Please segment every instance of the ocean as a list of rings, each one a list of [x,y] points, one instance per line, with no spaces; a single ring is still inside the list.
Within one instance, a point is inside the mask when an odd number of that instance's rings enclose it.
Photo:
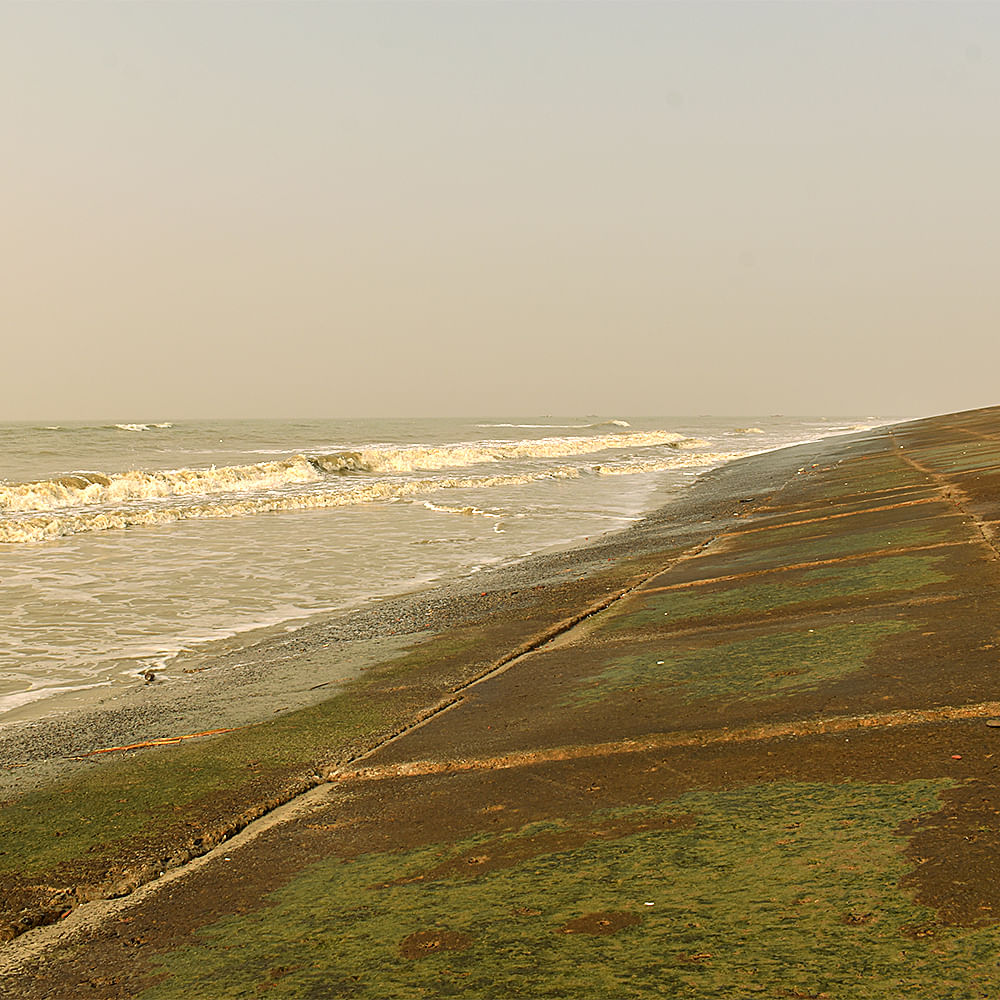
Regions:
[[[537,418],[176,421],[141,423],[0,424],[0,723],[36,718],[60,709],[70,693],[139,684],[144,669],[164,670],[176,653],[266,626],[295,623],[539,552],[580,543],[624,526],[667,502],[709,468],[742,456],[885,423],[889,418],[541,417]]]

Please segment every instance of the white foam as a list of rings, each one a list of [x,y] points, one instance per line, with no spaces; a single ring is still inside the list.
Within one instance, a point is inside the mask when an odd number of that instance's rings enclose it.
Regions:
[[[615,475],[630,475],[650,473],[661,471],[715,466],[745,456],[745,452],[701,452],[701,453],[656,460],[651,460],[593,466],[593,471],[600,475],[608,476]]]
[[[276,491],[244,497],[196,498],[184,504],[135,505],[103,509],[70,510],[34,515],[19,515],[0,520],[0,543],[40,542],[79,533],[165,524],[189,519],[230,518],[272,512],[340,507],[377,502],[393,502],[408,496],[444,489],[474,489],[520,485],[548,479],[569,479],[579,476],[579,469],[564,466],[540,472],[515,475],[448,477],[412,480],[377,480],[347,490],[282,493]]]
[[[223,493],[248,493],[320,480],[324,474],[361,472],[382,473],[404,473],[450,469],[530,459],[555,459],[607,450],[664,446],[687,448],[704,446],[705,442],[665,430],[593,436],[548,437],[535,440],[454,443],[440,446],[371,447],[310,457],[303,454],[249,465],[115,473],[79,472],[45,481],[0,485],[0,512],[39,512],[177,497],[205,496]]]
[[[667,430],[656,430],[606,435],[549,437],[531,440],[456,443],[442,446],[415,446],[404,448],[366,448],[359,451],[365,467],[377,472],[403,472],[458,467],[522,459],[567,457],[607,450],[665,446],[702,446],[706,443]]]
[[[75,473],[52,480],[0,486],[0,512],[46,511],[130,501],[201,495],[238,490],[248,491],[317,480],[322,476],[304,455],[288,459],[251,465],[201,469],[182,469],[157,472],[130,471],[107,476],[94,472]]]
[[[94,683],[70,686],[62,686],[39,688],[34,688],[30,690],[0,697],[0,713],[5,713],[43,699],[57,695],[111,685],[109,680]]]
[[[500,518],[505,515],[482,510],[474,506],[456,507],[438,504],[428,501],[424,501],[422,506],[427,509],[435,512],[459,514],[469,516],[478,515],[493,518]]]
[[[231,518],[262,513],[390,502],[443,489],[483,489],[514,486],[540,480],[573,478],[589,470],[601,475],[628,475],[714,465],[740,455],[707,451],[708,442],[663,429],[534,439],[403,446],[376,445],[315,456],[303,454],[245,465],[115,473],[80,472],[46,481],[0,485],[0,543],[40,542],[78,533],[167,524],[188,519]],[[620,461],[606,460],[591,470],[554,461],[597,453],[622,453]],[[427,506],[444,512],[494,516],[471,504]],[[469,468],[465,475],[447,473]]]

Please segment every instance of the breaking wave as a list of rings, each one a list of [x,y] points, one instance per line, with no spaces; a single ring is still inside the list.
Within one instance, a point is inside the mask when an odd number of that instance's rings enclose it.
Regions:
[[[614,449],[665,446],[680,449],[703,447],[705,443],[667,430],[587,437],[558,437],[509,442],[462,443],[439,446],[383,447],[310,456],[299,454],[290,458],[247,465],[158,471],[132,471],[121,473],[79,472],[40,482],[0,485],[0,512],[46,511],[103,504],[238,492],[245,493],[316,482],[328,475],[407,473],[467,467],[523,459],[556,459]]]
[[[114,429],[126,431],[139,432],[157,429],[168,429],[174,426],[172,422],[161,422],[157,423],[120,423],[112,425]]]
[[[444,489],[471,489],[519,485],[541,480],[577,478],[580,470],[564,466],[538,473],[520,475],[448,477],[402,481],[383,480],[364,484],[345,491],[323,491],[303,493],[274,493],[238,498],[225,497],[212,500],[203,496],[178,504],[147,504],[116,509],[69,511],[47,514],[22,515],[0,520],[0,543],[38,542],[78,533],[164,524],[188,519],[227,518],[273,512],[350,506],[367,503],[399,500],[421,493]],[[471,513],[485,513],[472,508]]]
[[[577,478],[580,474],[619,475],[710,465],[734,456],[706,453],[707,442],[665,430],[514,440],[402,446],[379,445],[317,454],[299,454],[244,465],[110,473],[83,470],[37,482],[0,483],[0,543],[34,542],[85,532],[164,524],[188,519],[227,518],[270,512],[339,507],[376,502],[392,502],[439,490],[514,486],[538,481]],[[501,517],[472,506],[464,499],[454,506],[427,502],[428,509],[448,513]],[[567,460],[600,453],[601,465],[566,464]]]
[[[344,451],[330,454],[312,457],[307,460],[318,472],[344,474],[352,472],[365,472],[372,471],[371,467],[366,463],[363,453],[355,451]]]
[[[459,467],[510,460],[558,458],[616,449],[665,446],[686,447],[691,440],[674,431],[649,431],[585,437],[549,437],[532,440],[461,443],[442,446],[366,449],[357,453],[367,472],[406,472]]]
[[[114,503],[226,492],[259,490],[320,479],[320,473],[303,455],[292,459],[244,466],[152,472],[134,471],[109,475],[96,472],[80,472],[50,480],[0,486],[0,512],[42,511]]]

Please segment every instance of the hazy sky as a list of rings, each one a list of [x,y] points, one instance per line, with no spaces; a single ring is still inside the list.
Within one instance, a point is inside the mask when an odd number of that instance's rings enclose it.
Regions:
[[[0,4],[0,325],[0,419],[179,419],[195,417],[578,413],[930,413],[1000,402],[1000,4],[926,3],[382,3],[34,3]]]

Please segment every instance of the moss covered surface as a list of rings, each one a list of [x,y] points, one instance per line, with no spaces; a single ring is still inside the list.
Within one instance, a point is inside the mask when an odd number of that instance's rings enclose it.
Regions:
[[[931,586],[947,583],[952,577],[943,570],[944,556],[932,553],[880,557],[871,560],[790,572],[762,581],[755,579],[743,581],[738,587],[727,583],[639,595],[627,606],[610,613],[595,630],[595,634],[615,635],[624,631],[651,626],[667,629],[692,627],[702,622],[777,612],[793,613],[799,608],[820,603],[827,605],[863,597],[883,600],[890,596],[915,593]]]
[[[192,944],[157,956],[150,967],[162,978],[140,995],[143,1000],[172,1000],[178,996],[319,998],[674,996],[715,998],[722,995],[893,997],[904,995],[967,998],[1000,983],[995,957],[1000,937],[996,929],[939,928],[933,936],[921,933],[935,915],[899,887],[909,868],[900,825],[937,808],[944,781],[917,780],[898,784],[774,784],[684,795],[674,801],[597,813],[577,820],[534,823],[516,831],[404,852],[322,860],[269,896],[256,912],[226,917],[200,930]]]
[[[134,851],[136,839],[150,834],[152,827],[176,827],[179,815],[219,804],[219,795],[229,800],[234,792],[246,793],[335,752],[367,732],[381,729],[392,719],[387,709],[353,693],[344,693],[319,706],[290,714],[278,720],[216,737],[203,744],[151,749],[103,763],[67,782],[26,795],[0,810],[0,872],[14,871],[24,875],[37,874],[82,855],[94,863],[120,855],[124,842]]]
[[[813,629],[782,630],[770,634],[684,649],[683,645],[666,637],[659,649],[647,642],[641,655],[617,655],[602,671],[583,679],[570,700],[577,704],[614,698],[617,692],[643,687],[670,688],[686,701],[721,699],[728,701],[765,699],[814,688],[864,668],[866,660],[880,641],[910,630],[906,622],[884,621],[829,625]]]
[[[738,566],[748,561],[758,563],[760,568],[771,565],[789,565],[893,549],[934,545],[944,542],[965,540],[969,530],[955,517],[933,519],[929,518],[907,522],[890,521],[878,527],[866,526],[853,530],[847,525],[835,524],[823,530],[822,526],[811,525],[809,534],[803,534],[800,527],[778,528],[765,532],[748,533],[727,541],[726,557]]]
[[[932,470],[951,472],[988,468],[1000,465],[1000,448],[994,442],[970,441],[955,445],[911,449],[907,450],[914,460]]]

